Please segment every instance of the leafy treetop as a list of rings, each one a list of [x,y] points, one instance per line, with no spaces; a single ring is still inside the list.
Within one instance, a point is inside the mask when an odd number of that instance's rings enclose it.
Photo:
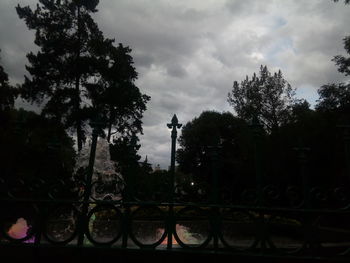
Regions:
[[[251,78],[247,77],[240,83],[234,81],[232,90],[228,95],[228,103],[232,106],[239,117],[247,121],[251,121],[256,117],[269,133],[279,128],[282,124],[287,122],[290,118],[291,114],[292,106],[295,102],[295,90],[291,86],[284,78],[280,70],[272,74],[270,72],[266,66],[261,66],[260,68],[259,77],[254,73]]]

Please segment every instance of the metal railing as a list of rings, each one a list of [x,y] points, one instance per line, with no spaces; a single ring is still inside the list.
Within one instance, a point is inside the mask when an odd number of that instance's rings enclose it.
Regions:
[[[113,249],[148,249],[172,251],[192,251],[198,253],[212,252],[225,254],[266,256],[286,258],[321,258],[335,260],[348,260],[350,256],[350,203],[347,186],[323,190],[310,187],[303,166],[305,162],[305,148],[299,148],[300,171],[304,179],[300,188],[288,187],[281,189],[276,186],[263,184],[260,163],[260,151],[256,148],[256,189],[242,192],[250,204],[219,202],[220,190],[216,181],[217,175],[216,163],[219,159],[214,147],[211,153],[213,164],[213,178],[211,196],[207,202],[198,203],[178,202],[174,183],[175,169],[175,161],[176,129],[181,127],[175,115],[168,127],[172,128],[171,185],[172,196],[165,202],[136,202],[129,198],[116,201],[101,201],[91,199],[92,177],[98,127],[94,130],[91,149],[91,156],[83,194],[73,199],[54,196],[58,188],[67,187],[66,182],[54,181],[49,185],[42,181],[30,182],[19,181],[14,184],[2,179],[0,181],[2,192],[0,202],[2,209],[1,220],[0,245],[5,247],[13,245],[40,247],[52,246],[75,247],[107,247]],[[47,188],[49,199],[36,198],[30,199],[24,196],[16,196],[18,187],[25,187],[27,191],[35,192],[39,189]],[[284,205],[273,205],[273,201],[281,199],[282,192],[285,200]],[[349,141],[345,139],[345,144],[348,145]],[[332,199],[331,204],[328,199]]]

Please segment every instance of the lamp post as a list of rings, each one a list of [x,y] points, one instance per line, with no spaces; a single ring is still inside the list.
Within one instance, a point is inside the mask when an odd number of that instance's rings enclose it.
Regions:
[[[179,129],[183,126],[178,121],[176,114],[174,114],[174,115],[172,118],[171,123],[168,123],[167,126],[170,129],[172,129],[171,136],[172,141],[171,150],[171,158],[170,177],[170,201],[173,202],[175,186],[175,159],[176,145],[177,133],[177,129]]]
[[[172,117],[171,123],[168,123],[167,126],[170,129],[172,129],[171,136],[172,141],[171,150],[171,157],[170,178],[170,197],[169,199],[171,203],[175,202],[174,201],[175,179],[175,155],[176,149],[177,129],[181,129],[182,125],[183,124],[179,124],[176,114]],[[168,230],[167,245],[168,250],[172,248],[172,242],[173,234],[175,230],[175,224],[174,215],[173,204],[171,204],[170,203],[169,207]]]

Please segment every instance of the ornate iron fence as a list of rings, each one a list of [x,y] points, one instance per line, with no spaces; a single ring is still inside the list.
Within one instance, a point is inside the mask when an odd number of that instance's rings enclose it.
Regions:
[[[212,194],[208,202],[197,203],[177,202],[174,194],[175,156],[176,129],[181,127],[175,115],[168,127],[172,128],[171,189],[172,194],[167,202],[135,202],[127,198],[117,201],[100,201],[91,198],[92,178],[98,127],[94,129],[88,170],[88,175],[82,185],[78,185],[71,181],[52,181],[48,183],[39,179],[30,181],[0,179],[0,187],[2,212],[0,218],[1,227],[0,238],[1,248],[16,245],[31,247],[61,246],[66,247],[104,247],[119,249],[148,249],[172,251],[194,251],[200,253],[210,252],[234,255],[249,255],[296,259],[314,258],[345,261],[350,259],[350,201],[347,187],[339,187],[332,189],[311,188],[305,178],[300,188],[292,187],[281,189],[272,185],[263,185],[261,172],[259,166],[259,149],[257,153],[256,188],[252,190],[242,191],[244,199],[251,201],[247,205],[218,203],[219,193],[215,164],[219,160],[214,147],[212,152],[213,170]],[[57,196],[60,188],[84,188],[76,198]],[[302,168],[305,162],[305,148],[299,148],[301,174],[306,178],[305,172]],[[44,189],[48,198],[27,198]],[[274,201],[280,200],[283,194],[284,206],[275,205]],[[345,136],[346,148],[349,141]]]

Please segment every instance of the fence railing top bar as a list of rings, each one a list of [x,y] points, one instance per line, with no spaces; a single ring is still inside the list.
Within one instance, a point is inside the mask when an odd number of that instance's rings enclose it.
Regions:
[[[105,201],[101,200],[95,201],[83,201],[79,200],[59,199],[50,200],[48,199],[14,199],[6,198],[4,199],[0,199],[0,202],[13,204],[14,203],[20,204],[20,203],[40,205],[79,205],[83,204],[92,205],[110,205],[118,207],[127,207],[140,206],[150,207],[154,206],[161,207],[181,207],[208,208],[229,209],[244,210],[248,211],[250,210],[266,212],[288,212],[320,214],[350,214],[350,207],[340,208],[316,208],[310,207],[306,208],[298,207],[293,207],[253,205],[245,205],[223,204],[204,203],[184,202],[153,202],[142,201],[138,202],[134,201]]]

